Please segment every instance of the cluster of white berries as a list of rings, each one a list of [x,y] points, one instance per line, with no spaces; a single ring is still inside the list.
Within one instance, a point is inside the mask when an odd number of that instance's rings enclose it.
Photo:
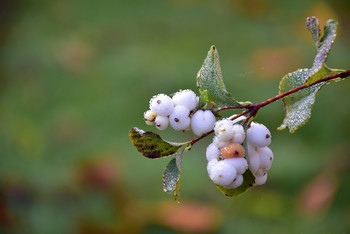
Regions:
[[[271,167],[272,162],[273,158],[273,153],[269,147],[271,140],[271,134],[268,128],[262,124],[252,123],[250,128],[247,131],[247,147],[248,155],[249,167],[251,171],[255,177],[255,185],[261,185],[266,183],[267,177],[267,172]]]
[[[245,138],[245,132],[242,126],[229,119],[222,119],[216,123],[214,128],[215,136],[212,143],[207,147],[206,153],[206,157],[208,161],[207,168],[209,176],[214,183],[225,187],[226,188],[231,189],[239,187],[243,182],[243,174],[248,168],[248,164],[245,158],[245,151],[242,145]]]
[[[160,94],[156,95],[151,98],[149,106],[150,110],[146,111],[144,114],[144,119],[147,125],[155,125],[159,130],[163,130],[167,128],[169,124],[175,130],[182,131],[191,129],[196,135],[200,136],[212,130],[214,126],[216,120],[214,114],[209,110],[198,110],[198,101],[199,99],[196,95],[192,90],[180,90],[174,94],[172,98],[164,94]]]
[[[243,182],[243,175],[248,168],[249,168],[255,177],[255,185],[261,185],[265,183],[267,176],[266,172],[270,169],[273,157],[272,151],[267,147],[271,142],[271,135],[268,129],[264,125],[260,124],[252,123],[251,127],[245,132],[243,126],[235,123],[243,118],[234,120],[224,119],[217,121],[214,128],[215,136],[212,143],[207,148],[206,153],[206,157],[208,161],[207,170],[210,178],[215,184],[220,185],[226,188],[231,189],[239,187]],[[246,152],[242,144],[247,136],[247,155],[248,163],[245,158]]]

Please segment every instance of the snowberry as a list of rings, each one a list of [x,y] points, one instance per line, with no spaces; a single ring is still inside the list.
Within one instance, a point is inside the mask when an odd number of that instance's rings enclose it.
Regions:
[[[195,112],[191,119],[191,125],[193,133],[197,135],[198,136],[200,136],[210,131],[214,128],[214,125],[216,120],[214,114],[209,110],[204,110],[206,111],[200,110],[199,110]]]
[[[162,130],[164,130],[168,127],[169,123],[169,118],[165,116],[160,116],[160,115],[156,117],[154,123],[157,128],[157,129]]]
[[[245,155],[245,151],[242,145],[237,143],[231,143],[227,145],[220,148],[220,150],[222,157],[226,159],[231,158],[243,158]]]
[[[225,159],[226,162],[232,164],[235,168],[237,172],[237,174],[244,174],[244,173],[248,168],[247,160],[244,158],[232,158],[228,159]]]
[[[229,119],[223,119],[221,120],[216,122],[214,128],[215,135],[222,141],[229,141],[232,139],[234,132],[232,121]]]
[[[237,174],[237,172],[234,166],[229,163],[225,162],[225,160],[220,160],[222,161],[218,161],[215,165],[214,164],[209,172],[209,176],[214,183],[220,185],[225,186],[231,184],[234,179],[236,178]]]
[[[144,113],[144,119],[147,125],[154,125],[155,118],[157,117],[157,114],[150,110],[149,110],[145,112]]]
[[[174,105],[172,99],[168,96],[164,94],[159,94],[154,96],[153,96],[150,101],[150,110],[157,114],[157,115],[168,116],[172,113],[174,109]]]
[[[229,144],[233,142],[229,141],[223,141],[217,136],[216,135],[213,139],[213,143],[216,145],[217,145],[218,148],[220,148]]]
[[[171,126],[174,130],[185,130],[189,128],[190,126],[191,120],[189,116],[190,112],[186,107],[182,106],[176,106],[173,111],[169,117],[169,121]]]
[[[206,152],[206,157],[208,161],[210,161],[214,159],[217,159],[218,158],[220,154],[220,150],[219,149],[216,145],[217,144],[212,143],[207,147]]]
[[[172,99],[175,106],[180,105],[184,106],[191,111],[195,109],[197,106],[197,97],[195,93],[191,90],[187,89],[188,90],[181,90],[176,93],[175,94]]]
[[[232,136],[232,142],[242,144],[245,138],[245,132],[243,126],[239,124],[236,124],[232,126],[233,135]]]
[[[271,134],[267,127],[262,124],[253,123],[249,129],[247,131],[247,137],[248,143],[249,143],[254,146],[262,148],[268,146],[271,142]]]
[[[244,179],[242,175],[237,175],[235,179],[234,179],[232,183],[226,186],[224,187],[228,189],[233,189],[238,187],[242,184]]]
[[[213,159],[209,161],[208,160],[207,169],[208,174],[210,174],[212,169],[214,166],[215,165],[219,162],[217,159]]]
[[[266,183],[267,177],[267,173],[266,173],[262,176],[256,177],[255,180],[255,185],[261,185]]]
[[[262,168],[266,170],[270,169],[272,163],[273,157],[273,153],[269,147],[264,147],[262,148],[258,148],[257,151],[258,154],[260,159],[260,168]]]
[[[260,159],[258,154],[254,148],[254,147],[248,145],[248,159],[249,167],[250,169],[253,174],[260,168]]]

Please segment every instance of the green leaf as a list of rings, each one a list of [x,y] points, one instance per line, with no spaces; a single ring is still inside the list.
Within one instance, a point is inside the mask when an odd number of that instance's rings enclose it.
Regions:
[[[203,90],[200,94],[199,101],[199,105],[198,103],[199,108],[201,108],[205,106],[208,100],[208,92],[207,90]]]
[[[135,127],[129,131],[129,136],[132,143],[142,155],[148,158],[159,158],[171,155],[177,152],[185,143],[176,143],[168,142],[164,140],[157,134],[153,132],[149,131],[144,131]]]
[[[245,192],[254,185],[255,181],[255,177],[254,176],[249,169],[243,175],[243,180],[244,178],[242,185],[234,189],[228,189],[222,186],[216,184],[217,187],[224,195],[232,197],[232,196],[236,196]]]
[[[310,17],[306,18],[306,22],[307,28],[310,32],[312,36],[313,41],[317,48],[319,47],[321,34],[319,24],[319,22],[317,18],[313,16],[314,17]]]
[[[290,132],[294,132],[308,121],[311,115],[311,111],[317,94],[320,89],[327,83],[322,82],[321,83],[314,85],[287,96],[283,100],[284,105],[286,113],[286,116],[282,124],[278,129],[281,130],[287,127],[289,128]],[[290,73],[283,77],[280,83],[279,88],[279,92],[280,94],[297,87],[303,85],[311,69],[300,69],[292,73]]]
[[[231,94],[227,91],[223,81],[223,79],[220,65],[218,52],[214,44],[210,49],[206,58],[203,64],[196,77],[197,85],[201,94],[204,92],[208,92],[208,100],[219,106],[237,106],[240,104],[235,100],[234,100]]]
[[[167,166],[163,175],[163,188],[164,192],[169,192],[173,193],[175,201],[179,202],[180,195],[180,191],[181,171],[181,165],[183,154],[186,148],[182,147],[176,154],[174,158],[170,160],[170,161]]]
[[[322,38],[321,39],[319,48],[315,58],[314,61],[313,65],[309,72],[308,77],[305,82],[305,85],[309,85],[313,83],[321,78],[325,77],[324,76],[325,71],[321,71],[326,68],[325,63],[327,59],[329,53],[334,42],[336,36],[336,32],[337,26],[338,25],[337,21],[331,19],[329,20],[328,20],[324,27],[324,34]],[[315,36],[312,33],[313,37]]]

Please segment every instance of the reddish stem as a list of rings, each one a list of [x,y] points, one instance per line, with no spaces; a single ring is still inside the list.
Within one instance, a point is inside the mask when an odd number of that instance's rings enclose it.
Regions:
[[[237,106],[227,106],[219,108],[217,111],[233,109],[248,109],[230,119],[233,120],[239,117],[248,113],[249,113],[248,117],[242,122],[242,125],[244,125],[248,122],[250,118],[254,117],[261,108],[285,97],[289,95],[314,85],[327,81],[338,78],[342,78],[343,79],[350,76],[350,70],[346,70],[345,72],[342,72],[330,75],[316,81],[308,85],[303,84],[303,85],[297,87],[289,90],[283,93],[277,95],[260,103],[256,104],[245,105]],[[211,131],[195,139],[190,141],[190,145],[194,144],[200,140],[214,132],[214,130]]]

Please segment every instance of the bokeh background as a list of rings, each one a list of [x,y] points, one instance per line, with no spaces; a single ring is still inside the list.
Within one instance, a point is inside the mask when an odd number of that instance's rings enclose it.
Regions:
[[[217,1],[198,0],[70,1],[20,1],[4,0],[0,7],[0,233],[166,233],[189,232],[220,233],[350,233],[350,107],[350,81],[346,80],[326,86],[317,97],[310,122],[295,133],[274,130],[282,123],[284,113],[282,102],[274,103],[260,111],[257,121],[266,124],[272,132],[275,159],[266,185],[251,189],[243,195],[232,198],[223,196],[207,177],[205,151],[211,137],[198,143],[184,155],[180,205],[175,203],[172,196],[162,192],[162,174],[169,159],[150,160],[141,156],[129,141],[128,132],[134,125],[146,130],[156,130],[143,122],[143,112],[147,110],[149,98],[158,93],[170,93],[187,88],[196,90],[195,77],[211,45],[215,44],[219,51],[226,86],[237,100],[259,102],[277,94],[279,81],[284,75],[297,69],[311,66],[316,50],[303,22],[307,16],[318,16],[322,25],[331,17],[339,21],[337,38],[327,63],[330,67],[350,69],[350,2],[346,0],[326,1],[229,0]],[[169,129],[160,133],[164,138],[173,141],[182,141],[194,138],[191,133],[178,133]]]

